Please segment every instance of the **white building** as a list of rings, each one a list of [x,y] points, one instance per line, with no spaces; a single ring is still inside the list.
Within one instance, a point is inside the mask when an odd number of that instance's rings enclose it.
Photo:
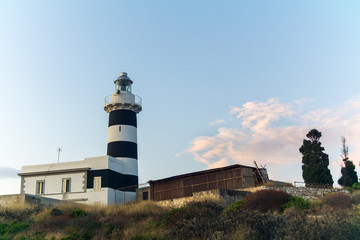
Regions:
[[[136,200],[136,190],[138,183],[137,140],[137,127],[136,114],[142,110],[141,103],[141,99],[131,93],[131,86],[133,82],[128,78],[126,73],[121,73],[119,77],[115,80],[115,93],[106,97],[104,109],[109,115],[108,140],[108,145],[107,156],[87,158],[82,161],[57,163],[27,166],[22,166],[22,172],[18,174],[21,178],[21,193],[39,195],[60,200],[65,200],[88,203],[113,204],[120,204],[126,201],[132,201]],[[110,101],[106,100],[110,97]]]

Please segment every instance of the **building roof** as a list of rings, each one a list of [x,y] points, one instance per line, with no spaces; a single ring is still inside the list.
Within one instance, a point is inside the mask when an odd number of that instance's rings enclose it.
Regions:
[[[160,182],[164,182],[182,178],[191,177],[204,174],[215,172],[218,172],[232,169],[241,168],[248,168],[255,169],[257,168],[253,167],[237,164],[236,164],[228,166],[219,168],[218,168],[206,170],[195,172],[184,174],[174,176],[157,180],[150,180],[149,183],[151,184]],[[258,168],[261,169],[263,168]]]
[[[29,172],[23,173],[18,173],[18,176],[31,176],[42,175],[55,174],[66,173],[79,172],[86,171],[90,170],[90,167],[85,167],[81,168],[65,169],[56,170],[40,171]]]

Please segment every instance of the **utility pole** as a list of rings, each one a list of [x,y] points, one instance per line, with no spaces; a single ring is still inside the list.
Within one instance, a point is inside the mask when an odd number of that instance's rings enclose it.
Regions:
[[[59,164],[60,151],[61,153],[62,149],[60,146],[57,150],[58,154],[58,161],[57,161]]]

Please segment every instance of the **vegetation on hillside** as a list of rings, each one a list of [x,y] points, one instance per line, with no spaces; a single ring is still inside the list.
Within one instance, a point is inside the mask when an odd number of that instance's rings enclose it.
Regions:
[[[360,212],[358,206],[360,197],[356,190],[351,196],[341,193],[330,194],[319,200],[311,202],[298,197],[291,196],[283,192],[272,190],[264,190],[250,194],[244,199],[228,207],[219,202],[207,201],[190,203],[180,208],[168,209],[149,201],[109,207],[74,204],[67,204],[54,207],[47,207],[17,206],[0,209],[0,239],[128,239],[132,240],[159,239],[296,239],[360,239]]]

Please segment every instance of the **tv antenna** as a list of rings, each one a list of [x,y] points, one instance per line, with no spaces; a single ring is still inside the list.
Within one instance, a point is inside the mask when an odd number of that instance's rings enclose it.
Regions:
[[[57,161],[59,164],[60,153],[62,150],[62,148],[60,146],[58,149],[57,147],[58,157],[58,161]]]

